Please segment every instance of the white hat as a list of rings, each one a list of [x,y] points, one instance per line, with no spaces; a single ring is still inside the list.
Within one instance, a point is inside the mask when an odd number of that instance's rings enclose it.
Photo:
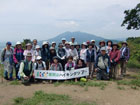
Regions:
[[[41,56],[37,56],[36,60],[41,60],[43,58]]]
[[[27,43],[26,46],[32,46],[32,44],[31,43]]]
[[[36,49],[40,48],[40,46],[38,45],[36,45]]]
[[[75,37],[71,37],[71,39],[75,39]]]
[[[65,46],[67,44],[71,45],[70,44],[69,42],[65,42]]]
[[[81,44],[86,46],[87,44],[88,43],[84,42]]]
[[[55,40],[54,42],[53,40],[52,44],[56,44]]]
[[[91,42],[95,42],[95,40],[91,40]]]
[[[103,47],[99,50],[104,51],[106,51],[106,49],[107,48]]]
[[[63,41],[64,39],[66,42],[66,38],[62,38],[61,40]]]
[[[21,45],[21,43],[22,42],[18,41],[17,40],[16,45]]]
[[[50,43],[48,41],[44,41],[42,45],[45,45]]]

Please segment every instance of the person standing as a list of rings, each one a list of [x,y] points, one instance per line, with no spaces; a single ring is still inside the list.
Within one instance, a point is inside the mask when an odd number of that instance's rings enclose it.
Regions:
[[[3,49],[1,55],[1,61],[4,65],[4,78],[7,80],[13,80],[13,62],[14,64],[13,57],[13,49],[11,47],[12,43],[11,42],[7,42],[6,44],[6,48]],[[9,72],[9,77],[8,75]]]
[[[32,49],[35,50],[36,48],[36,46],[38,42],[37,43],[37,39],[35,39],[33,40]]]
[[[20,64],[24,59],[24,54],[23,56],[24,50],[23,49],[20,41],[19,40],[16,44],[14,51],[13,59],[15,64],[14,67],[15,65],[15,69],[16,73],[15,71],[16,75],[16,79],[20,80],[20,78],[18,74],[19,70]]]
[[[109,53],[111,65],[110,78],[114,77],[112,78],[117,79],[119,74],[119,67],[120,53],[119,46],[116,42],[115,44],[114,42],[113,47],[110,53]]]
[[[122,42],[122,48],[120,50],[121,54],[120,59],[121,73],[122,76],[125,76],[126,74],[126,65],[129,60],[130,56],[130,50],[129,50],[127,42]]]
[[[87,46],[86,42],[83,42],[81,46],[80,57],[80,59],[84,60],[84,63],[86,63],[86,56]]]
[[[89,67],[89,78],[92,79],[93,78],[94,66],[96,58],[96,52],[93,48],[92,44],[89,44],[88,48],[86,52],[86,57],[87,67]]]
[[[49,43],[46,41],[44,41],[42,45],[41,54],[42,59],[46,64],[46,68],[48,71],[49,67],[49,62],[50,56]]]

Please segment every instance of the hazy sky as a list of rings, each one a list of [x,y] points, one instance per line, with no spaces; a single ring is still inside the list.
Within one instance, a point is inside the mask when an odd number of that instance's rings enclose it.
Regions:
[[[32,39],[36,38],[40,40],[44,39],[43,40],[51,38],[57,35],[66,31],[79,31],[86,32],[107,38],[115,38],[133,36],[140,36],[140,31],[134,31],[136,30],[130,31],[126,30],[125,27],[120,27],[124,17],[124,10],[134,8],[140,1],[140,0],[0,0],[0,41],[5,41],[10,40],[14,41],[21,40],[26,38],[30,38]]]

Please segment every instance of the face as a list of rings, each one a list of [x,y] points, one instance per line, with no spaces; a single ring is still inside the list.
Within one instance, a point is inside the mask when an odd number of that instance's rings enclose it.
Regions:
[[[38,48],[35,50],[39,52],[40,50],[40,48]]]
[[[51,53],[54,53],[56,51],[52,50],[51,49]]]
[[[31,61],[32,57],[33,56],[30,56],[26,57],[27,61]]]
[[[62,44],[61,46],[60,44],[59,48],[63,48]]]
[[[70,45],[68,44],[66,44],[66,48],[70,48]]]
[[[84,45],[82,45],[82,48],[86,48],[86,46]]]
[[[53,42],[52,47],[55,47],[57,45],[54,43]]]
[[[37,60],[37,61],[40,65],[42,62],[42,60]]]
[[[31,44],[30,46],[29,44],[27,47],[27,50],[31,50],[32,48]]]
[[[108,42],[108,46],[111,46],[111,42]]]
[[[33,44],[36,45],[37,45],[37,40],[33,40]]]
[[[76,49],[79,49],[81,47],[77,46],[76,45]]]
[[[62,39],[62,43],[65,43],[67,41],[63,40]]]
[[[43,46],[46,48],[49,46],[46,44]]]
[[[72,38],[71,41],[74,42],[75,40],[75,38]]]
[[[17,48],[20,49],[21,49],[22,46],[21,45],[17,45]]]
[[[11,45],[7,45],[7,48],[10,49]]]
[[[67,61],[71,63],[71,62],[74,60],[70,59]]]
[[[80,59],[78,62],[79,65],[82,65],[82,61]]]
[[[93,40],[92,44],[95,45],[95,42]]]
[[[71,46],[71,49],[74,49],[74,46]]]
[[[127,47],[126,46],[125,42],[124,44],[122,44],[123,47]]]
[[[55,62],[53,63],[58,63],[58,60],[56,59],[52,60]]]
[[[114,48],[116,51],[117,47],[118,46],[113,46],[113,50]]]
[[[101,52],[102,55],[105,55],[106,53],[105,49],[104,51],[103,49]]]
[[[102,41],[101,46],[105,46],[105,45]]]
[[[90,44],[89,49],[92,49],[92,46]]]

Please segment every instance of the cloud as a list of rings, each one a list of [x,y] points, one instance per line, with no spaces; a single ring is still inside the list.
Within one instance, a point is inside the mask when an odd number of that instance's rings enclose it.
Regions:
[[[137,0],[0,0],[0,36],[2,36],[1,40],[8,40],[8,38],[14,40],[15,38],[19,38],[30,37],[35,37],[40,39],[45,37],[48,38],[56,36],[56,35],[65,31],[83,31],[92,33],[96,35],[104,36],[106,35],[112,37],[116,37],[116,34],[123,35],[125,35],[125,37],[132,35],[138,36],[139,31],[129,31],[125,30],[125,28],[120,27],[122,20],[123,22],[124,14],[124,10],[134,8],[139,1]],[[12,37],[9,36],[12,35]]]

